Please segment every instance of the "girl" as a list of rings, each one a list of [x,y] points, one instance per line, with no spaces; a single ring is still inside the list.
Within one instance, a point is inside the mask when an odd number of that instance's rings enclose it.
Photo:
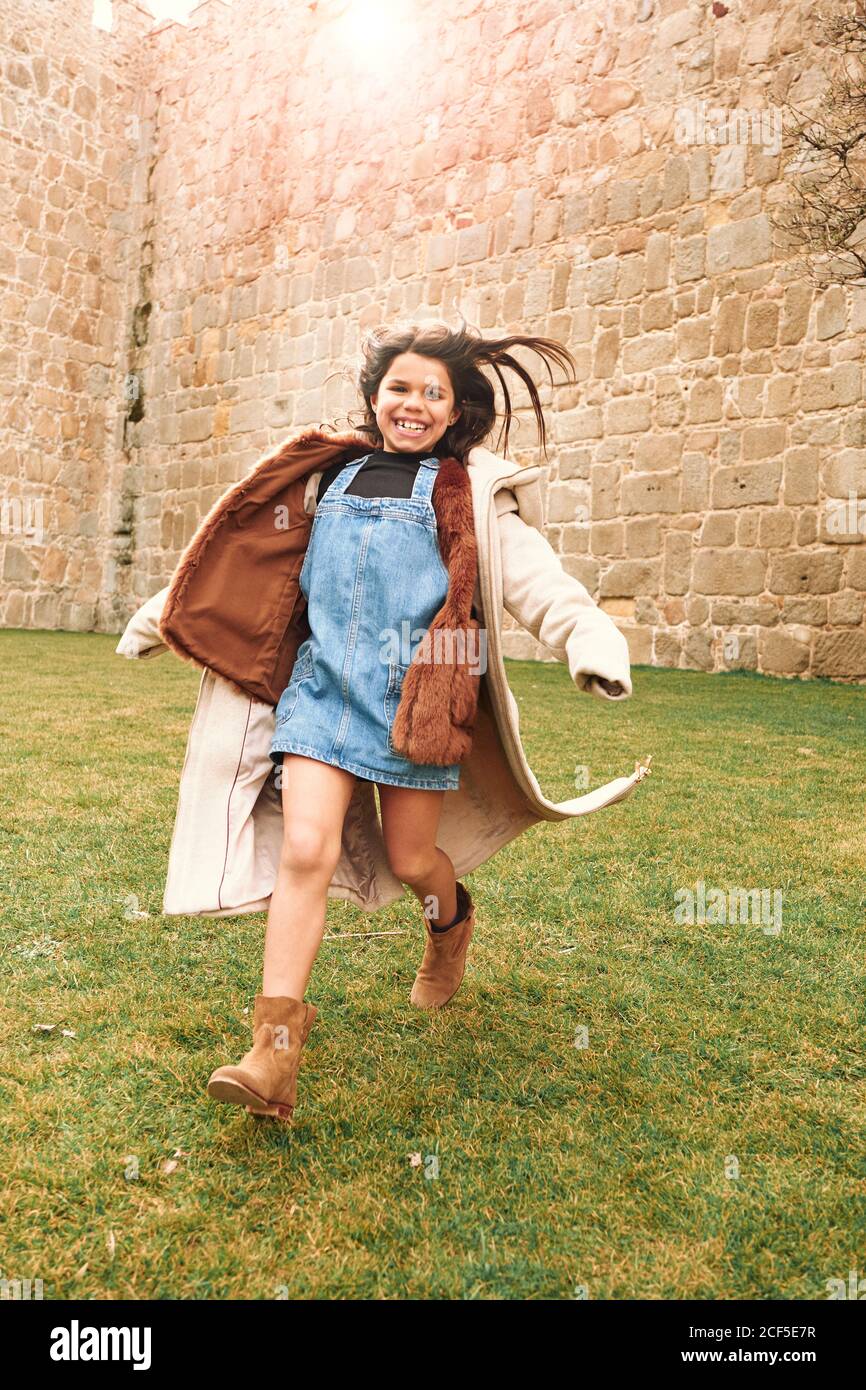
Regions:
[[[513,411],[502,367],[513,371],[526,386],[545,449],[545,424],[535,383],[509,350],[526,346],[547,360],[576,365],[565,347],[547,338],[516,336],[487,340],[465,328],[412,324],[376,330],[365,342],[359,383],[365,418],[358,431],[370,437],[371,452],[349,463],[339,459],[322,473],[317,487],[315,517],[298,582],[307,601],[310,635],[298,650],[289,682],[279,700],[270,754],[280,778],[284,831],[278,876],[269,904],[261,994],[255,1000],[252,1047],[237,1066],[220,1066],[209,1079],[208,1093],[213,1099],[244,1105],[251,1113],[293,1117],[300,1054],[318,1010],[303,1000],[325,927],[328,890],[340,853],[341,831],[357,777],[378,785],[383,834],[391,869],[417,895],[425,918],[425,951],[410,997],[413,1004],[426,1010],[444,1006],[460,987],[476,918],[472,897],[436,840],[444,793],[459,786],[460,766],[471,740],[478,676],[462,692],[464,741],[451,744],[450,760],[421,762],[397,711],[410,660],[394,660],[394,639],[406,632],[423,639],[449,596],[449,573],[442,560],[431,493],[443,460],[463,462],[471,448],[488,437],[496,417],[493,386],[480,368],[489,364],[501,383],[505,405],[505,449]],[[475,613],[454,639],[468,641],[479,629]],[[623,696],[621,684],[599,679],[609,696]]]

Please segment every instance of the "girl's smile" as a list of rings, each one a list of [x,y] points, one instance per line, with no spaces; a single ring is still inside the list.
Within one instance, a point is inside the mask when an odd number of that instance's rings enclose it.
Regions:
[[[428,426],[422,422],[411,422],[408,418],[404,420],[400,419],[396,420],[395,425],[398,431],[414,434],[426,433]]]

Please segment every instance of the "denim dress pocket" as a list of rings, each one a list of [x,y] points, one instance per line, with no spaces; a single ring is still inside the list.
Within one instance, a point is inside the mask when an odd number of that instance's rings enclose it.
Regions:
[[[392,739],[392,730],[401,694],[403,681],[409,666],[391,662],[388,668],[388,680],[384,697],[384,712],[387,729],[387,746],[390,751],[400,756],[399,750],[394,746]]]
[[[313,675],[312,642],[308,639],[298,650],[289,683],[281,696],[275,711],[275,727],[279,728],[290,719],[297,702],[300,684]]]

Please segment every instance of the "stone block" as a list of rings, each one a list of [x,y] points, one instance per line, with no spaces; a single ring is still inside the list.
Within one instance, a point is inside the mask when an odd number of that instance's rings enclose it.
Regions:
[[[708,507],[710,466],[709,461],[701,455],[686,455],[683,460],[682,471],[681,506],[690,511],[703,511]]]
[[[808,507],[799,513],[796,531],[796,543],[798,547],[805,548],[815,543],[818,537],[818,515],[816,510]]]
[[[584,585],[591,596],[596,597],[598,589],[600,572],[600,564],[598,560],[580,556],[564,555],[560,558],[562,566],[565,571]]]
[[[816,634],[812,670],[814,675],[829,677],[866,677],[866,633],[862,629],[850,630],[824,632]]]
[[[733,545],[736,531],[736,518],[727,512],[711,512],[704,519],[699,538],[700,544],[704,547],[718,548]]]
[[[636,608],[636,598],[601,598],[598,605],[605,613],[614,618],[621,618],[634,619]]]
[[[28,585],[34,582],[38,576],[38,567],[35,552],[28,553],[27,547],[7,542],[3,548],[3,579],[5,584],[10,585],[21,583]]]
[[[775,346],[778,337],[780,309],[777,302],[770,300],[753,302],[747,311],[746,331],[746,345],[752,351]]]
[[[786,624],[794,624],[818,626],[826,623],[828,615],[828,598],[812,597],[797,597],[787,598],[783,601],[780,612],[781,621]]]
[[[664,49],[676,46],[697,36],[701,27],[700,13],[696,8],[685,7],[661,20],[657,27],[657,41],[659,48]]]
[[[707,240],[707,272],[712,275],[721,274],[758,265],[770,260],[772,255],[771,227],[767,215],[762,214],[710,228]]]
[[[583,491],[575,487],[563,484],[554,485],[549,488],[547,496],[547,524],[562,522],[573,522],[577,519],[585,519],[586,505]]]
[[[606,405],[606,415],[605,430],[607,434],[641,433],[649,429],[651,420],[651,397],[634,395],[614,398]]]
[[[650,628],[636,626],[629,624],[620,628],[627,641],[630,665],[648,665],[652,663],[652,632]]]
[[[761,670],[768,673],[791,675],[806,671],[809,665],[809,645],[780,630],[762,632],[759,637],[759,657]]]
[[[647,560],[619,560],[613,562],[602,576],[600,590],[601,596],[614,597],[632,597],[638,594],[655,595],[659,590],[660,562]]]
[[[665,592],[669,595],[684,595],[690,592],[693,546],[691,534],[679,532],[669,532],[664,539],[664,566],[663,575]]]
[[[743,458],[747,460],[752,459],[764,459],[778,457],[783,451],[787,442],[785,426],[780,424],[746,426],[743,432]]]
[[[701,379],[692,383],[689,389],[687,419],[690,424],[710,423],[721,419],[723,404],[723,386],[721,381],[716,379]]]
[[[592,524],[590,530],[590,552],[594,555],[610,557],[624,555],[624,527],[622,521],[606,521]]]
[[[730,670],[756,670],[758,661],[757,648],[757,640],[754,634],[736,632],[723,634],[721,645],[721,659],[723,668]]]
[[[772,557],[767,587],[771,593],[787,596],[802,593],[825,594],[837,591],[841,586],[843,560],[840,554],[832,550],[815,550],[783,553]]]
[[[779,620],[779,610],[773,603],[744,599],[724,599],[715,601],[711,606],[711,618],[714,623],[726,626],[734,624],[770,627],[776,625]]]
[[[611,303],[615,296],[616,282],[618,270],[617,258],[612,256],[591,264],[586,273],[586,295],[587,303],[591,305]]]
[[[557,450],[558,471],[560,479],[588,479],[592,460],[591,450],[587,448],[562,448]]]
[[[710,606],[706,598],[702,596],[695,596],[686,600],[685,606],[686,618],[689,624],[694,627],[699,627],[706,623],[709,616]]]
[[[612,115],[631,106],[637,98],[638,92],[632,84],[624,80],[610,78],[594,84],[590,89],[587,101],[588,108],[598,117],[604,117]]]
[[[699,548],[695,554],[693,569],[693,584],[696,592],[708,595],[749,595],[761,593],[764,589],[767,564],[766,557],[759,552],[743,549],[727,549]]]
[[[627,522],[625,529],[625,550],[629,558],[644,558],[658,555],[661,547],[661,532],[658,517],[641,517]]]
[[[804,373],[801,384],[801,403],[804,411],[827,410],[853,404],[861,399],[862,368],[858,362],[844,362],[829,369]]]
[[[558,442],[572,442],[589,439],[601,439],[603,432],[603,420],[601,406],[591,406],[583,408],[559,412],[554,418],[554,435]]]
[[[682,639],[675,633],[663,630],[657,630],[654,636],[654,664],[663,667],[678,668],[682,650]]]
[[[847,499],[853,493],[856,499],[866,499],[866,449],[849,448],[830,456],[826,461],[822,470],[823,474],[824,488],[829,497]],[[864,510],[866,510],[866,500],[864,500]]]
[[[800,445],[786,450],[783,456],[784,473],[783,492],[783,501],[786,506],[818,502],[818,450],[812,446]]]
[[[597,378],[607,378],[614,374],[619,355],[620,343],[620,333],[618,328],[612,327],[602,330],[595,346],[595,352],[593,366],[593,375]]]
[[[846,585],[858,591],[866,590],[866,546],[855,551],[849,552],[846,558]]]
[[[669,328],[673,321],[673,296],[668,292],[652,295],[643,300],[641,307],[641,331],[646,334],[654,330]]]
[[[710,353],[710,341],[711,323],[710,316],[685,319],[677,325],[677,353],[681,361],[692,361],[708,357]]]
[[[638,513],[673,513],[679,511],[680,501],[680,478],[677,472],[664,473],[632,474],[623,478],[621,489],[621,511],[626,516]]]
[[[707,240],[704,235],[678,239],[675,251],[675,282],[680,283],[701,279],[705,274],[706,269],[705,265]]]
[[[650,291],[664,289],[669,285],[670,265],[670,234],[666,232],[652,232],[648,237],[646,247],[645,290]]]
[[[594,465],[591,470],[590,480],[591,484],[591,519],[596,520],[604,520],[614,518],[618,512],[617,494],[619,485],[620,469],[619,465]]]
[[[712,478],[711,491],[713,508],[721,510],[760,504],[775,504],[778,500],[782,469],[781,462],[770,463],[740,464],[733,467],[719,467]]]
[[[674,335],[670,332],[658,332],[644,335],[636,340],[625,344],[623,350],[623,371],[628,374],[634,372],[648,372],[672,362],[674,351]]]
[[[772,378],[767,386],[765,416],[770,417],[786,417],[794,415],[796,408],[796,400],[798,389],[798,379],[792,374]]]
[[[813,288],[802,281],[798,281],[786,288],[783,305],[780,340],[781,345],[789,345],[801,342],[806,336],[808,329],[810,312],[813,296]]]
[[[665,433],[647,434],[638,440],[635,449],[635,468],[640,471],[649,471],[657,469],[670,469],[679,465],[682,457],[683,445],[683,438],[680,433],[666,432]]]
[[[818,299],[816,315],[816,338],[821,341],[836,336],[844,331],[846,322],[846,304],[845,291],[841,285],[832,285]]]
[[[794,530],[794,513],[782,508],[763,510],[759,518],[758,543],[763,548],[777,549],[788,545],[791,541]]]
[[[747,297],[743,295],[726,295],[721,301],[718,307],[713,338],[713,355],[720,358],[741,351],[743,346],[747,303]]]
[[[840,593],[832,595],[828,602],[828,620],[832,625],[849,624],[862,624],[864,617],[864,597],[851,589]]]
[[[690,630],[686,635],[683,653],[683,664],[685,668],[712,671],[714,667],[714,659],[712,637],[710,630],[706,628],[698,628]]]

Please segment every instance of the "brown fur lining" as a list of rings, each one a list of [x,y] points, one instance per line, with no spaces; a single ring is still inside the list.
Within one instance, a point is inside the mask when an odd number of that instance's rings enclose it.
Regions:
[[[213,505],[200,524],[182,553],[171,582],[160,622],[168,623],[189,582],[191,575],[213,535],[238,508],[262,473],[274,466],[289,461],[291,455],[309,443],[334,445],[334,453],[358,447],[370,451],[370,440],[354,431],[330,433],[315,427],[306,427],[289,436],[273,451],[262,458],[247,475],[229,488]],[[304,471],[305,476],[316,469],[316,459]],[[167,644],[176,650],[169,632]],[[178,654],[189,657],[181,648]]]
[[[432,495],[439,536],[440,551],[449,574],[448,596],[419,645],[405,676],[392,731],[394,747],[415,763],[447,765],[461,762],[470,752],[481,677],[470,670],[465,656],[473,654],[469,645],[470,633],[479,630],[478,621],[470,615],[477,573],[477,553],[470,482],[465,468],[454,457],[441,461]],[[437,644],[435,632],[450,634],[450,639]]]

